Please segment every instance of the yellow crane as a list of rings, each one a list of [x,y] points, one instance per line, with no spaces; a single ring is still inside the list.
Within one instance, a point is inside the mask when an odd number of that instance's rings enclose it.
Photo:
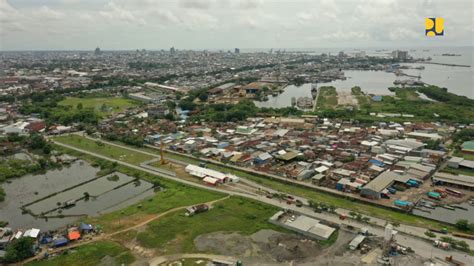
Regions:
[[[162,140],[160,140],[160,164],[163,165],[167,164],[167,161],[165,160],[164,153],[164,145]]]

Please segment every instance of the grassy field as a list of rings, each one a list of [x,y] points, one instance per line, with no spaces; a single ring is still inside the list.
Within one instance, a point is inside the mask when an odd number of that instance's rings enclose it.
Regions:
[[[63,136],[54,137],[54,140],[66,144],[82,149],[92,152],[118,160],[134,164],[139,164],[145,161],[150,160],[156,158],[139,152],[134,152],[129,150],[101,143],[91,140],[85,138],[77,135],[65,135]]]
[[[353,87],[351,90],[352,95],[353,95],[357,98],[358,102],[359,107],[360,106],[368,104],[371,100],[369,96],[365,95],[362,91],[360,87]]]
[[[76,265],[81,266],[98,265],[102,258],[109,256],[115,261],[115,265],[128,265],[135,261],[134,257],[128,249],[114,242],[105,241],[88,244],[78,247],[72,252],[62,254],[52,259],[43,261],[29,263],[26,265],[39,266],[61,266],[65,265],[72,266]]]
[[[119,97],[109,97],[91,98],[87,98],[67,97],[67,98],[59,102],[59,105],[67,106],[71,106],[73,108],[77,108],[78,104],[81,103],[84,109],[88,108],[93,109],[102,116],[113,113],[121,112],[128,108],[128,107],[132,107],[138,105],[138,102],[133,100]]]
[[[180,184],[176,183],[171,184],[167,183],[165,190],[157,192],[153,197],[142,201],[138,203],[117,211],[105,214],[98,217],[92,217],[87,219],[87,222],[95,224],[103,225],[104,231],[110,233],[137,224],[146,219],[151,218],[158,214],[174,208],[204,203],[224,197],[224,194],[217,193]]]
[[[145,247],[158,249],[161,253],[166,254],[196,252],[193,241],[199,235],[218,231],[239,232],[246,235],[254,233],[262,229],[268,229],[281,230],[283,229],[269,223],[268,219],[279,209],[275,207],[254,201],[237,197],[232,197],[216,204],[213,208],[207,212],[190,217],[185,216],[183,212],[178,212],[172,213],[154,222],[150,223],[145,231],[138,233],[137,240],[139,244]]]
[[[412,88],[390,88],[391,91],[395,93],[395,96],[383,96],[382,102],[369,101],[369,103],[364,105],[360,105],[360,109],[355,118],[364,121],[382,121],[383,119],[369,116],[369,113],[379,113],[383,112],[388,113],[397,113],[412,114],[416,116],[413,118],[389,118],[389,121],[394,121],[398,122],[407,121],[423,121],[446,120],[459,122],[464,121],[474,121],[474,113],[471,106],[448,103],[428,101],[420,98],[416,90]]]
[[[461,151],[457,150],[456,150],[453,155],[459,157],[461,157],[468,160],[473,160],[474,162],[474,154],[472,154],[462,153]]]
[[[317,102],[317,108],[320,109],[330,109],[334,108],[337,104],[337,93],[335,88],[333,87],[321,87],[320,90]]]
[[[398,98],[410,101],[420,101],[423,99],[419,98],[419,94],[414,90],[405,88],[397,88],[395,91],[395,93]]]

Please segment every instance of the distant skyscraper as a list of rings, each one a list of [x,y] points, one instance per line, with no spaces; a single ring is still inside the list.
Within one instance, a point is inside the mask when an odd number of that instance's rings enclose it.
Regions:
[[[171,47],[170,49],[170,53],[172,54],[176,54],[174,53],[176,52],[174,47]]]
[[[240,49],[239,48],[235,48],[234,51],[235,54],[239,54],[240,53]]]
[[[401,60],[405,60],[408,59],[408,52],[406,51],[397,50],[392,52],[392,57],[395,59]]]
[[[97,47],[94,52],[95,55],[101,55],[102,53],[102,52],[99,47]]]

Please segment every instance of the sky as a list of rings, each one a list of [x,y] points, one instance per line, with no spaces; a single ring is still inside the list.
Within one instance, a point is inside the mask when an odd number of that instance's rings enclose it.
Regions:
[[[168,49],[173,46],[179,49],[232,49],[236,47],[243,49],[258,48],[291,48],[308,49],[312,48],[389,47],[472,46],[474,42],[474,0],[314,0],[310,1],[296,0],[77,0],[0,0],[0,50],[92,50],[97,46],[103,50]],[[426,17],[443,17],[445,22],[445,35],[437,37],[425,37],[425,21]]]

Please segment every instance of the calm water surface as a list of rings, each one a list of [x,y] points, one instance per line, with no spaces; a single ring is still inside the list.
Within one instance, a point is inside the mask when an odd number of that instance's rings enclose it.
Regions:
[[[6,220],[13,229],[26,229],[34,227],[43,230],[52,230],[76,221],[80,217],[51,218],[47,220],[35,218],[29,214],[22,214],[20,207],[24,205],[69,188],[71,189],[35,203],[26,208],[37,214],[51,211],[50,215],[59,215],[58,211],[52,211],[57,208],[57,202],[62,202],[70,200],[78,200],[87,192],[92,196],[88,201],[82,200],[78,201],[75,206],[62,210],[61,215],[97,215],[119,209],[133,204],[146,197],[153,195],[152,183],[143,181],[133,182],[134,178],[117,172],[119,179],[113,181],[103,177],[96,179],[98,169],[85,162],[77,161],[67,167],[57,170],[53,170],[41,175],[29,175],[19,178],[11,179],[11,183],[3,183],[2,185],[7,195],[4,202],[0,202],[0,220]]]

